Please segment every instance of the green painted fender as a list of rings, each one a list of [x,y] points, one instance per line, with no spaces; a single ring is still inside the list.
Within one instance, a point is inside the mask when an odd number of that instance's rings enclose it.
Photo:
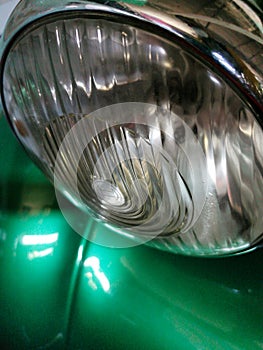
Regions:
[[[4,117],[0,105],[0,350],[67,350],[106,349],[192,350],[208,349],[263,350],[263,275],[262,271],[263,251],[262,246],[249,254],[219,259],[191,258],[160,251],[146,246],[124,249],[110,249],[91,244],[72,230],[58,208],[53,187],[34,165],[13,135]],[[105,226],[100,225],[90,218],[89,229],[96,231],[105,230]],[[263,8],[263,1],[246,0],[259,8]],[[146,1],[130,1],[138,4]]]

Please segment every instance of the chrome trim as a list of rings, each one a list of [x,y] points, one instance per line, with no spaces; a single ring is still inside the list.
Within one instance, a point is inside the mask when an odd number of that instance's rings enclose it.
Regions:
[[[84,11],[91,15],[94,13],[122,17],[122,20],[132,21],[143,27],[151,25],[152,29],[177,41],[187,50],[219,74],[230,84],[253,111],[259,122],[263,128],[263,33],[262,10],[255,10],[249,3],[241,0],[235,0],[229,1],[225,0],[208,2],[204,1],[199,2],[191,1],[186,2],[170,0],[165,0],[161,2],[157,0],[151,0],[140,6],[132,4],[131,0],[126,2],[106,1],[91,1],[79,0],[73,2],[69,0],[53,0],[39,1],[21,0],[10,17],[3,35],[1,61],[1,68],[3,69],[6,54],[13,41],[26,27],[35,23],[43,17],[70,11]]]

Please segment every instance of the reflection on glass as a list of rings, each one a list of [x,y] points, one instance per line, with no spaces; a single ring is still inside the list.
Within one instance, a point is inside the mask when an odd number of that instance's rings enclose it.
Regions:
[[[110,288],[110,283],[103,271],[101,271],[100,265],[100,261],[97,257],[93,256],[88,258],[87,258],[84,263],[84,267],[89,268],[93,271],[89,271],[84,275],[88,278],[89,282],[89,285],[92,289],[97,290],[98,288],[96,284],[96,281],[98,281],[104,291],[105,292],[109,292]],[[93,277],[95,277],[95,281],[94,279]]]
[[[213,51],[212,53],[213,57],[217,60],[229,71],[230,71],[234,74],[236,74],[236,72],[235,68],[233,68],[232,64],[230,64],[220,52]]]

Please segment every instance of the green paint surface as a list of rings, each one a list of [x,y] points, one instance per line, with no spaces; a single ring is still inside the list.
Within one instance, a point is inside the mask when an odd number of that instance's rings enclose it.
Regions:
[[[263,311],[262,249],[246,255],[222,259],[201,259],[178,256],[142,246],[130,249],[113,249],[97,246],[81,239],[67,224],[57,207],[53,188],[37,168],[31,162],[11,132],[5,120],[0,117],[0,160],[1,164],[0,181],[0,313],[0,341],[1,349],[82,349],[168,349],[241,349],[263,349],[262,333]],[[89,226],[91,230],[105,230],[104,226],[94,223]]]

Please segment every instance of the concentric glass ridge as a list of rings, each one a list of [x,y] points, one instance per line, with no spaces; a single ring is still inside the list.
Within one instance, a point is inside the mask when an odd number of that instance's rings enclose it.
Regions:
[[[66,150],[60,165],[60,180],[65,191],[75,197],[71,184],[73,170],[77,167],[78,189],[82,202],[94,211],[98,217],[133,233],[138,236],[155,236],[152,244],[166,249],[197,254],[221,254],[238,251],[247,247],[261,235],[263,224],[263,177],[262,131],[253,114],[229,86],[217,75],[185,51],[177,44],[131,25],[125,25],[103,19],[93,19],[85,17],[63,19],[58,16],[55,21],[37,26],[16,41],[7,57],[4,70],[4,98],[11,122],[20,140],[52,180],[59,149],[69,131],[84,118],[93,120],[88,129],[82,129],[80,134]],[[193,194],[196,189],[196,177],[203,165],[208,173],[204,190],[204,203]],[[143,114],[127,114],[125,103],[143,104]],[[119,111],[124,115],[107,116],[106,107],[121,104]],[[76,165],[76,150],[81,142],[88,142],[80,160]],[[198,166],[190,160],[199,157],[198,146],[202,150],[205,162]],[[94,112],[103,109],[103,117],[91,119]],[[182,145],[194,145],[182,151]]]

